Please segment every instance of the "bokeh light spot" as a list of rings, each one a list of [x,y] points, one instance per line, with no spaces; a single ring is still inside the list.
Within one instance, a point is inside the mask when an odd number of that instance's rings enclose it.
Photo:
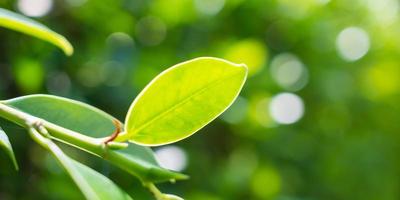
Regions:
[[[223,8],[225,3],[225,0],[195,0],[195,6],[197,11],[205,15],[209,15],[210,16],[218,14]]]
[[[304,113],[304,104],[301,98],[298,96],[292,93],[281,93],[273,97],[269,105],[269,109],[271,117],[278,123],[283,124],[291,124],[296,122],[300,120]]]
[[[269,128],[274,126],[275,124],[269,113],[269,106],[271,99],[271,98],[266,97],[257,102],[255,109],[255,119],[261,126]]]
[[[134,45],[134,41],[133,41],[132,37],[127,34],[123,32],[114,32],[108,36],[106,40],[107,44],[107,45],[112,46],[130,46]]]
[[[116,61],[109,61],[101,63],[94,61],[90,61],[83,66],[79,68],[77,76],[82,85],[89,87],[96,87],[104,84],[105,85],[113,87],[119,86],[126,80],[127,74],[127,70],[120,62]]]
[[[378,99],[383,98],[396,93],[400,90],[400,70],[398,64],[395,62],[389,62],[385,63],[381,63],[375,66],[365,69],[364,73],[362,73],[363,91],[364,95],[371,99]]]
[[[46,86],[49,93],[57,95],[66,96],[70,92],[71,86],[71,82],[70,78],[66,73],[62,72],[54,72],[49,74]]]
[[[156,0],[152,1],[151,11],[153,15],[159,17],[164,21],[170,26],[174,26],[179,24],[183,24],[189,22],[193,20],[197,17],[197,12],[196,12],[193,0]]]
[[[16,83],[23,93],[34,93],[39,91],[43,85],[45,76],[45,72],[41,64],[36,61],[28,59],[20,59],[16,64],[14,70],[14,74]]]
[[[177,146],[176,146],[168,145],[170,146],[165,146],[155,150],[155,156],[160,165],[165,168],[168,169],[176,171],[181,171],[185,169],[187,165],[187,156],[185,151],[181,148]]]
[[[159,44],[165,39],[167,31],[166,25],[164,23],[161,19],[152,16],[148,16],[141,19],[137,22],[136,27],[136,35],[139,41],[143,44],[149,46],[154,46]]]
[[[367,32],[364,30],[360,28],[356,27],[348,27],[341,31],[337,37],[336,42],[336,47],[340,56],[345,60],[348,61],[355,61],[363,57],[368,51],[370,47],[370,40]]]
[[[228,162],[227,166],[225,170],[226,173],[225,180],[226,181],[235,185],[240,188],[243,182],[248,182],[258,165],[258,158],[256,154],[254,154],[254,150],[247,147],[239,147],[233,151],[230,156]]]
[[[397,20],[400,6],[398,0],[368,0],[367,3],[368,8],[370,11],[372,15],[378,22],[383,24],[386,25],[391,24]]]
[[[100,85],[104,80],[104,77],[102,73],[103,72],[102,67],[103,69],[103,65],[93,61],[90,61],[84,65],[80,67],[77,73],[77,77],[81,84],[87,87],[96,87]]]
[[[324,4],[320,2],[322,1],[327,1],[325,0],[298,0],[294,1],[290,0],[278,0],[278,10],[283,14],[290,18],[296,19],[300,19],[304,18],[309,15],[316,5],[320,4]]]
[[[52,8],[53,4],[53,0],[19,0],[17,4],[17,7],[20,12],[27,16],[32,17],[40,17],[44,16],[50,12]]]
[[[256,171],[252,180],[251,185],[253,193],[260,199],[270,199],[278,194],[281,189],[282,181],[280,176],[277,172],[276,170],[269,166],[266,166]]]
[[[120,86],[125,80],[127,75],[127,71],[125,67],[120,64],[119,62],[114,61],[111,61],[107,62],[103,65],[101,75],[106,85],[111,86]]]
[[[308,72],[304,65],[295,55],[287,53],[282,53],[284,54],[280,54],[273,58],[270,69],[272,77],[281,87],[288,90],[295,91],[302,89],[306,85],[308,81]]]

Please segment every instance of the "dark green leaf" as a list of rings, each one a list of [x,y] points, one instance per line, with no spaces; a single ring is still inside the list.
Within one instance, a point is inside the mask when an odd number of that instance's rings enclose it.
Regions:
[[[5,101],[4,103],[12,106],[24,112],[71,130],[92,137],[105,137],[111,135],[116,128],[112,121],[116,119],[104,112],[90,105],[77,101],[60,97],[48,95],[29,95]]]
[[[42,135],[33,128],[30,128],[29,132],[33,138],[37,142],[52,153],[52,154],[59,162],[64,168],[84,195],[88,200],[106,200],[110,199],[117,200],[131,200],[132,198],[126,193],[105,176],[82,164],[74,160],[65,154],[54,142],[47,138]]]
[[[115,118],[100,110],[92,106],[73,100],[55,96],[47,95],[29,95],[5,101],[4,103],[14,107],[24,112],[68,129],[93,137],[105,137],[110,135],[116,128],[112,121],[116,119]],[[187,176],[161,168],[155,159],[152,151],[150,148],[141,146],[134,144],[130,144],[128,148],[116,151],[110,151],[109,153],[121,158],[126,161],[123,165],[116,163],[111,160],[111,163],[118,165],[123,169],[137,176],[144,181],[160,182],[163,181],[185,179]]]
[[[18,166],[12,147],[10,142],[8,138],[8,137],[1,127],[0,128],[0,148],[1,148],[5,151],[12,161],[14,166],[16,170],[18,170]]]

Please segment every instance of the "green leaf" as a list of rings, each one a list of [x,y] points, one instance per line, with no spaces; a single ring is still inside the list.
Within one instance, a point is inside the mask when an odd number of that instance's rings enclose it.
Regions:
[[[76,170],[76,173],[79,173],[82,178],[87,182],[87,185],[90,185],[98,198],[95,199],[106,199],[104,200],[112,199],[116,199],[114,200],[120,199],[127,200],[132,199],[127,193],[122,190],[110,180],[108,178],[94,170],[74,160],[70,159],[71,161],[71,165],[69,166],[70,170]],[[74,178],[77,179],[79,178]]]
[[[31,19],[13,12],[0,8],[0,26],[1,26],[17,31],[30,35],[51,43],[63,50],[65,54],[69,56],[73,54],[73,48],[66,38],[51,30],[47,27]]]
[[[243,64],[235,64],[221,59],[206,57],[202,57],[178,64],[170,68],[163,72],[150,82],[135,100],[131,106],[126,118],[125,125],[125,134],[120,135],[116,141],[123,141],[128,140],[134,143],[151,146],[162,145],[178,141],[191,135],[209,123],[227,109],[233,102],[238,95],[246,79],[247,73],[247,67]]]
[[[12,161],[16,170],[18,170],[18,166],[13,150],[10,142],[8,137],[1,127],[0,128],[0,148],[3,148],[4,152],[5,150],[6,152]]]
[[[69,99],[50,95],[30,95],[4,101],[3,103],[36,117],[40,118],[57,125],[76,132],[93,137],[106,137],[111,135],[116,128],[113,122],[116,119],[108,114],[94,107],[84,103]],[[109,161],[128,172],[138,177],[143,181],[157,182],[186,179],[185,175],[164,169],[156,162],[153,152],[150,148],[141,146],[134,144],[130,144],[128,148],[121,150],[115,150],[108,152],[116,157],[121,158],[117,161],[111,160]],[[123,159],[125,163],[118,163]],[[112,156],[108,156],[107,159],[112,159]]]
[[[111,163],[117,164],[120,167],[126,171],[140,178],[142,182],[152,182],[156,183],[168,181],[183,180],[188,179],[188,176],[180,173],[164,169],[159,165],[154,156],[153,151],[149,148],[133,144],[129,144],[127,148],[120,150],[109,152],[109,154],[114,154],[113,158],[118,157],[122,157],[126,162],[120,163],[111,161]],[[137,169],[134,165],[139,165],[145,169],[141,170],[134,170]],[[111,156],[108,157],[112,158]]]
[[[55,143],[48,139],[43,136],[34,129],[30,127],[30,133],[35,140],[45,148],[50,151],[64,168],[87,199],[92,200],[106,200],[110,199],[121,200],[131,200],[132,198],[126,193],[105,176],[86,166],[74,160],[66,155]]]
[[[93,137],[105,137],[111,135],[116,128],[113,122],[115,118],[96,108],[87,104],[77,101],[65,98],[49,95],[28,95],[5,101],[4,103],[14,107],[24,112],[63,127],[85,135]]]

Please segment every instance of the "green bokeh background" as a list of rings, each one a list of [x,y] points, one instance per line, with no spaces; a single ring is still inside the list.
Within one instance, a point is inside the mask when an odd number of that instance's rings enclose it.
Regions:
[[[187,153],[187,167],[183,172],[191,176],[191,180],[160,185],[163,191],[180,195],[189,200],[235,200],[256,199],[299,200],[335,199],[370,200],[400,200],[400,104],[400,28],[398,0],[296,0],[100,0],[54,0],[52,9],[47,15],[35,19],[67,37],[76,50],[72,57],[67,57],[56,47],[31,37],[0,28],[0,100],[35,93],[48,93],[87,102],[123,120],[130,104],[141,89],[157,74],[174,64],[200,56],[214,56],[248,64],[250,75],[239,100],[223,117],[216,120],[193,136],[175,144]],[[0,199],[78,199],[83,198],[70,179],[47,153],[32,141],[23,130],[16,130],[10,135],[21,170],[15,173],[5,153],[0,153]],[[98,159],[67,147],[69,154],[108,176],[131,194],[134,199],[151,199],[150,195],[136,179]],[[306,80],[300,88],[282,87],[271,72],[272,60],[283,53],[290,53],[300,60],[307,72]],[[269,104],[273,96],[283,92],[290,92],[299,96],[304,103],[304,114],[298,122],[288,125],[276,123],[270,115]],[[369,37],[370,46],[365,56],[353,61],[346,60],[340,53],[336,44],[338,35],[343,29],[354,26],[363,29]],[[0,6],[18,12],[16,1],[0,0]]]

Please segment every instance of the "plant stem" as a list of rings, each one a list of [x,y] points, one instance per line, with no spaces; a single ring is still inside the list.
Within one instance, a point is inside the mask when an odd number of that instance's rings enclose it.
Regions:
[[[46,121],[23,112],[16,109],[10,106],[0,103],[0,116],[27,129],[31,128],[28,125],[36,122],[40,122],[47,130],[51,132],[53,137],[64,142],[90,152],[100,153],[96,151],[101,142],[97,139],[86,136],[64,128],[51,123]]]
[[[71,170],[71,166],[73,166],[72,160],[49,138],[46,137],[46,134],[48,134],[46,129],[42,130],[39,134],[39,131],[32,127],[31,126],[28,130],[28,131],[33,140],[35,141],[51,153],[54,157],[64,168],[68,173],[73,180],[79,187],[82,191],[86,199],[98,199],[96,194],[91,188],[80,174],[75,171],[77,170]],[[46,133],[42,132],[45,131]]]
[[[59,126],[39,118],[33,116],[18,110],[10,106],[4,104],[0,102],[0,117],[4,118],[25,128],[29,131],[29,124],[37,123],[38,122],[51,133],[51,138],[62,142],[75,147],[92,154],[101,157],[106,160],[110,162],[127,171],[140,179],[141,181],[146,182],[144,175],[145,175],[148,169],[145,167],[128,159],[122,154],[113,150],[113,149],[109,147],[115,146],[114,147],[122,146],[123,143],[109,142],[108,145],[104,145],[103,139],[93,138],[73,131]]]
[[[154,184],[150,183],[145,186],[153,193],[153,194],[156,198],[158,200],[164,200],[164,195]]]
[[[158,174],[162,178],[161,174],[166,175],[165,172],[161,172],[160,169],[149,166],[143,165],[131,160],[122,153],[115,150],[127,147],[126,143],[112,142],[104,143],[104,139],[100,138],[93,138],[73,131],[36,117],[9,106],[0,102],[0,117],[8,120],[23,127],[29,131],[34,140],[46,148],[50,148],[49,150],[54,151],[53,145],[49,144],[48,139],[37,135],[36,130],[32,130],[33,126],[38,123],[47,131],[50,133],[47,137],[51,138],[75,147],[92,154],[103,158],[104,159],[126,171],[140,179],[152,192],[158,200],[164,200],[167,196],[161,193],[152,182],[148,180],[151,177]],[[186,176],[182,176],[181,179],[186,179]]]
[[[160,191],[153,183],[148,183],[150,184],[145,185],[153,194],[156,198],[158,200],[184,200],[183,198],[173,195],[169,194],[165,194]]]

